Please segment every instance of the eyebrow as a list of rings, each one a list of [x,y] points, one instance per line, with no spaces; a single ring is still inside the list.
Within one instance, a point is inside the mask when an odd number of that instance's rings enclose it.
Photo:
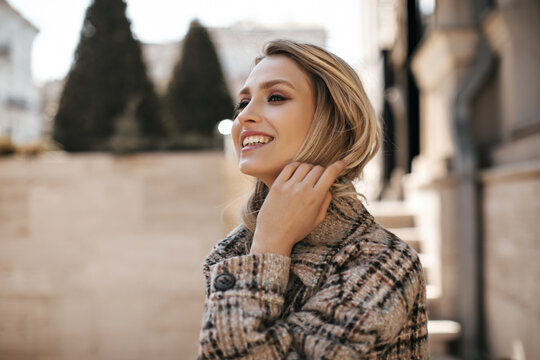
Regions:
[[[282,84],[287,86],[293,89],[295,89],[295,88],[292,83],[286,80],[282,79],[276,79],[274,80],[270,80],[265,82],[261,84],[260,88],[265,89],[267,89],[273,86],[278,84]],[[240,90],[238,94],[240,95],[245,94],[249,94],[251,90],[247,87],[245,87]]]

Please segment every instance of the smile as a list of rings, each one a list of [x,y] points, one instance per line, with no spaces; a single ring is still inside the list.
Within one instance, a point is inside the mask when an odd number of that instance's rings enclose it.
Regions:
[[[242,143],[242,147],[248,147],[252,146],[263,145],[268,143],[273,140],[273,138],[269,136],[259,135],[253,135],[251,136],[247,136],[243,139]]]

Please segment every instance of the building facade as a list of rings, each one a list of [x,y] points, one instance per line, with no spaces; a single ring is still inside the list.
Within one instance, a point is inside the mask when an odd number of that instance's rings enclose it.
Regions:
[[[429,22],[424,20],[418,10],[418,1],[395,1],[400,36],[387,49],[386,79],[391,79],[392,85],[387,91],[388,113],[384,120],[394,125],[385,129],[387,135],[409,153],[403,154],[397,149],[387,164],[389,173],[399,169],[403,201],[414,208],[422,237],[427,239],[437,270],[431,273],[431,281],[439,287],[440,299],[430,310],[430,318],[445,318],[457,321],[461,326],[460,338],[451,347],[452,353],[465,359],[537,359],[540,355],[540,345],[533,336],[540,327],[539,286],[540,268],[536,259],[540,254],[539,228],[540,160],[540,41],[540,3],[535,0],[437,0]]]
[[[24,143],[39,140],[41,133],[40,100],[39,93],[33,83],[31,68],[31,49],[33,41],[38,32],[37,28],[24,18],[5,0],[0,0],[0,136],[10,139],[15,143]]]

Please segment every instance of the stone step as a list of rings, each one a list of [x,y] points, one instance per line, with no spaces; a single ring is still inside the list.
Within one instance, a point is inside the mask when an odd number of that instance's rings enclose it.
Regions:
[[[412,227],[405,227],[401,228],[392,228],[388,230],[393,233],[401,239],[408,243],[417,253],[421,253],[422,249],[422,245],[416,228]]]
[[[433,256],[431,254],[423,253],[419,253],[419,257],[421,262],[424,269],[428,271],[436,266],[436,263],[437,259]]]
[[[428,304],[435,301],[441,297],[441,291],[439,286],[435,285],[427,284],[426,287],[426,295],[428,302]]]
[[[424,271],[424,275],[426,279],[426,295],[428,303],[428,307],[432,307],[437,304],[438,300],[440,299],[442,294],[440,286],[434,284],[429,281],[428,273],[433,270],[436,265],[432,256],[430,256],[427,254],[419,254],[423,267]]]
[[[384,201],[382,202],[375,202],[369,203],[366,207],[369,212],[374,216],[376,221],[383,226],[389,229],[404,228],[411,228],[415,226],[414,221],[414,215],[410,208],[405,203],[397,201],[396,202],[390,201]]]
[[[432,359],[436,359],[443,360],[444,356],[448,356],[449,351],[448,346],[450,342],[458,339],[461,333],[461,325],[457,322],[449,320],[428,320],[428,340],[430,355]]]

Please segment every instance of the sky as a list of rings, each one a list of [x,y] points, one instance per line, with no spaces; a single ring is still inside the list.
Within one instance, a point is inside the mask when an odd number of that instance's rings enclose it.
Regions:
[[[272,26],[283,24],[318,25],[327,29],[327,44],[330,50],[348,60],[359,56],[360,47],[351,50],[351,36],[359,36],[357,25],[360,8],[358,0],[341,0],[333,2],[326,0],[291,0],[279,2],[255,0],[126,0],[128,17],[131,21],[133,34],[142,42],[159,43],[181,40],[187,31],[191,20],[197,17],[206,27],[224,27],[243,21],[254,22]],[[62,78],[69,72],[75,49],[79,40],[80,32],[86,9],[92,0],[7,0],[11,5],[40,30],[34,41],[32,55],[32,69],[34,80],[38,86],[47,81]]]

